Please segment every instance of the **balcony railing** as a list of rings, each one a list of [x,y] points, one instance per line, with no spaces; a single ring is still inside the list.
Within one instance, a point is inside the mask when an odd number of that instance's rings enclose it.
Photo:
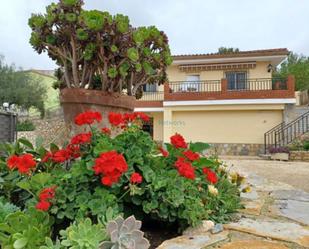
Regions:
[[[249,79],[234,81],[229,81],[226,79],[202,81],[180,81],[168,82],[164,84],[164,91],[158,92],[144,92],[143,97],[138,102],[138,106],[163,106],[163,101],[169,101],[214,100],[237,99],[261,99],[265,98],[269,99],[284,98],[295,98],[294,87],[295,84],[293,75],[286,78],[267,78]]]
[[[164,99],[164,92],[162,91],[159,91],[155,92],[143,92],[143,95],[141,99],[138,99],[138,101],[163,101]]]
[[[178,81],[170,82],[169,85],[170,89],[170,93],[183,92],[220,92],[221,90],[221,81],[219,80],[213,80],[211,81]]]

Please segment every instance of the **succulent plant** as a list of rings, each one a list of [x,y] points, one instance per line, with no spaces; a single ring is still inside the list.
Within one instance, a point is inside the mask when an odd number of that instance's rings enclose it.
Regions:
[[[144,233],[140,230],[141,226],[141,221],[137,221],[134,216],[130,216],[125,220],[121,217],[109,222],[106,228],[107,232],[110,237],[111,241],[105,241],[100,245],[100,249],[147,249],[151,246],[148,240],[144,238]]]

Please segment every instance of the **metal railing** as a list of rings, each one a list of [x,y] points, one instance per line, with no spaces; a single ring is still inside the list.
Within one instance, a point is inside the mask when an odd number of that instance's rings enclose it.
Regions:
[[[272,147],[276,148],[285,146],[292,142],[294,140],[301,135],[309,131],[309,111],[308,111],[297,118],[291,122],[287,124],[283,123],[281,123],[265,133],[264,135],[264,139],[265,155],[270,147]]]
[[[210,80],[206,81],[177,81],[169,82],[170,92],[170,93],[189,92],[220,92],[221,90],[221,81],[219,80]]]
[[[164,99],[164,92],[162,91],[159,91],[155,92],[143,92],[143,94],[142,98],[138,99],[138,101],[163,101]]]
[[[256,79],[246,79],[234,81],[230,81],[226,79],[218,80],[192,81],[174,81],[168,82],[168,88],[164,88],[167,94],[182,93],[213,93],[218,95],[222,93],[250,91],[254,92],[261,91],[289,90],[288,87],[288,80],[285,78],[258,78]],[[142,98],[138,101],[164,101],[164,91],[158,91],[150,92],[144,91]]]
[[[287,90],[287,79],[271,78],[258,78],[256,79],[246,79],[234,81],[227,82],[227,89],[230,91],[253,91],[274,90]]]

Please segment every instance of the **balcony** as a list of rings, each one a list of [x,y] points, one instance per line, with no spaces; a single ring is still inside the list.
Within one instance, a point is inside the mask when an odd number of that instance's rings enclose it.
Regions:
[[[265,79],[261,78],[255,79],[248,79],[236,82],[228,82],[227,79],[200,81],[183,81],[169,82],[164,84],[164,92],[145,92],[142,98],[137,101],[137,107],[163,107],[163,101],[181,101],[204,100],[217,100],[240,99],[257,99],[294,98],[294,77],[289,75],[286,79],[271,78]]]

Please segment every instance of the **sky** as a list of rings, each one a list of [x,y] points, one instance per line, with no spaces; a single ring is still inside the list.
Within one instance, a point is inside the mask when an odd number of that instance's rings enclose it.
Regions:
[[[168,36],[172,54],[191,54],[216,52],[218,48],[222,46],[239,48],[241,50],[249,50],[285,47],[294,52],[309,55],[309,0],[85,0],[85,9],[92,9],[107,10],[113,14],[120,13],[128,15],[133,26],[145,26],[154,25],[165,32]],[[50,70],[56,67],[52,60],[45,54],[38,55],[29,44],[30,30],[27,23],[31,13],[44,13],[46,5],[50,4],[53,0],[0,0],[0,52],[5,58],[5,62],[9,64],[13,63],[18,67],[25,69],[41,69]]]

